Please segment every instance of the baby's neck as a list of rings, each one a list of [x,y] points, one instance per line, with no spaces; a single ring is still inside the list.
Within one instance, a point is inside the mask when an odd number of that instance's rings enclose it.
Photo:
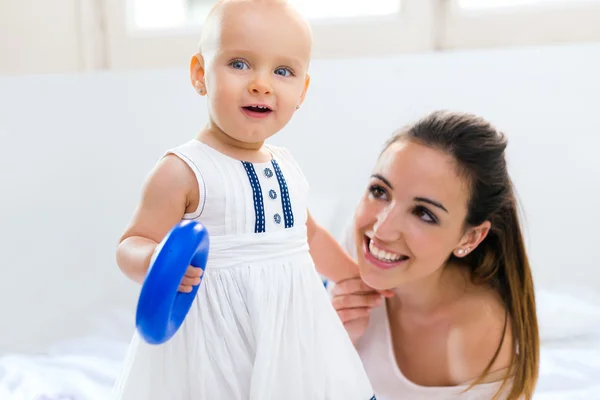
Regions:
[[[238,141],[232,138],[220,130],[207,128],[201,130],[196,136],[196,140],[201,142],[230,157],[241,160],[258,163],[267,162],[272,158],[271,153],[264,146],[264,142],[251,143]]]

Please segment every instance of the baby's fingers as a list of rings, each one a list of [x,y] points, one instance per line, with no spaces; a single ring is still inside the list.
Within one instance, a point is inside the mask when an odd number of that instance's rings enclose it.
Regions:
[[[193,288],[192,286],[184,285],[183,284],[179,286],[178,291],[184,293],[189,293],[191,292]]]
[[[202,276],[203,272],[204,271],[200,268],[194,267],[190,265],[187,270],[185,274],[185,276],[192,278],[197,278]]]
[[[200,277],[194,277],[184,276],[181,282],[181,285],[194,286],[200,285],[201,279]]]

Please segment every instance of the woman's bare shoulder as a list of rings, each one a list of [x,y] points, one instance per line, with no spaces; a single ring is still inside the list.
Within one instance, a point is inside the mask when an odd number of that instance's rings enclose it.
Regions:
[[[492,288],[480,286],[472,286],[465,293],[462,299],[456,304],[453,327],[448,339],[453,379],[457,382],[467,383],[478,379],[498,353],[483,381],[488,382],[501,381],[504,377],[512,359],[513,351],[513,340],[511,332],[511,320],[502,301],[498,295]]]

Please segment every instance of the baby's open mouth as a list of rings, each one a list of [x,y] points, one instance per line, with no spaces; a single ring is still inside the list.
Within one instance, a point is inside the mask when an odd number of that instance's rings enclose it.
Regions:
[[[242,107],[246,110],[253,112],[262,113],[266,113],[272,111],[269,107],[265,106],[245,106],[247,107]]]

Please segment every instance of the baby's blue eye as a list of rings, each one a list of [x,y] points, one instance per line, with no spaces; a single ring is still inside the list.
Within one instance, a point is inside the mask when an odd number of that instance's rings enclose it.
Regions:
[[[237,60],[239,61],[234,61],[230,64],[232,68],[243,70],[241,69],[246,69],[248,66],[245,62],[241,61]]]
[[[286,77],[291,75],[291,71],[289,69],[285,68],[279,68],[275,70],[275,74]]]

